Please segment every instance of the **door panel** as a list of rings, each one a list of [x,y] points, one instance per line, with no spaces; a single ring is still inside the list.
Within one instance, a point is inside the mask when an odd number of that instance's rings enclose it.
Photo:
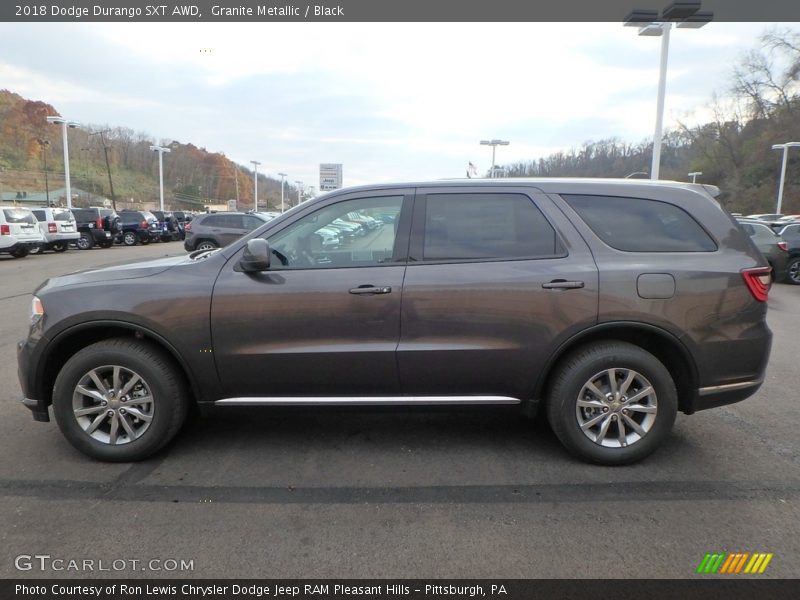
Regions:
[[[235,269],[242,250],[228,262],[215,284],[211,313],[214,354],[226,397],[396,395],[400,392],[395,353],[399,339],[401,295],[406,263],[413,190],[384,190],[368,195],[343,194],[316,205],[264,234],[272,249],[272,268],[261,273],[244,273]],[[389,205],[396,211],[401,228],[386,224],[369,236],[356,238],[336,248],[325,248],[317,231],[354,204],[362,210]]]
[[[446,256],[447,239],[459,241],[450,253],[466,257],[475,247],[453,230],[453,214],[446,219],[450,229],[435,240],[425,240],[426,207],[433,193],[424,197],[418,192],[413,222],[411,256],[404,283],[398,365],[403,393],[417,395],[489,394],[529,398],[538,379],[539,372],[557,344],[584,328],[594,324],[597,318],[598,284],[597,270],[588,247],[546,196],[510,187],[505,192],[523,194],[540,208],[546,217],[539,227],[543,240],[548,221],[557,232],[555,257],[506,260],[495,258],[471,261],[467,259],[425,261],[424,249],[428,248],[440,256]],[[494,248],[504,250],[514,245],[506,239],[490,240]],[[502,222],[488,218],[484,232],[502,227]],[[436,211],[430,211],[428,234],[436,227]],[[524,252],[536,252],[535,245]]]

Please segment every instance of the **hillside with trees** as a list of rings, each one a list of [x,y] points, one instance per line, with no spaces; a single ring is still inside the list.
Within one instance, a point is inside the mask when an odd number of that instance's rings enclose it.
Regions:
[[[74,194],[74,204],[79,206],[97,202],[98,198],[108,198],[125,207],[159,200],[158,157],[149,147],[157,142],[148,134],[121,127],[79,125],[69,131],[70,176],[72,187],[88,194]],[[55,107],[40,101],[29,100],[7,90],[0,90],[0,191],[6,199],[10,194],[41,192],[64,188],[63,150],[61,128],[47,124],[46,117],[59,114]],[[173,208],[200,209],[210,204],[221,204],[237,198],[239,208],[248,209],[253,207],[253,171],[232,162],[222,153],[215,153],[189,143],[160,140],[159,144],[171,148],[164,165],[165,202]],[[280,181],[259,174],[259,209],[274,209],[280,206]],[[287,185],[285,189],[287,199],[297,193]]]

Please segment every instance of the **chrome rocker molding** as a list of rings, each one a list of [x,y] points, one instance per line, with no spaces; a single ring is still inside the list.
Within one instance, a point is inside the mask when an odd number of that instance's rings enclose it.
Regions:
[[[730,384],[715,386],[704,387],[698,389],[698,396],[704,396],[727,392],[744,389],[761,385],[763,383],[763,379],[757,379],[759,380],[754,380]]]
[[[246,397],[221,399],[214,402],[214,406],[260,406],[325,405],[344,406],[361,405],[461,405],[484,404],[518,404],[522,401],[516,398],[500,396],[379,396],[377,397]]]

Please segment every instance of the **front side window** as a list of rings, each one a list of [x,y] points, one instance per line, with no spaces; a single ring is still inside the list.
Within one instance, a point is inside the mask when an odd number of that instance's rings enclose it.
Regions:
[[[272,269],[342,268],[347,267],[374,266],[393,262],[396,227],[403,200],[403,196],[382,196],[348,200],[329,205],[306,216],[284,229],[267,237],[273,257]]]
[[[565,255],[564,250],[553,228],[530,198],[522,194],[504,193],[457,193],[453,194],[431,194],[427,195],[423,253],[423,260],[473,260],[496,259],[548,258]]]
[[[665,202],[642,198],[561,194],[561,196],[599,238],[610,247],[627,252],[712,252],[717,250],[717,245],[704,229],[683,209]]]

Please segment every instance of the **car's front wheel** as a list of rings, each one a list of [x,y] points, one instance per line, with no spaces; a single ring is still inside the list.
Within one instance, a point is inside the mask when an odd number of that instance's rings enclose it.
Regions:
[[[567,356],[561,363],[553,378],[547,403],[548,418],[553,431],[568,450],[580,458],[590,462],[609,465],[627,464],[640,460],[654,451],[669,434],[677,413],[677,392],[669,371],[656,357],[639,347],[628,343],[608,341],[588,345]]]
[[[789,262],[786,267],[786,282],[796,285],[800,285],[800,257],[796,257]]]
[[[68,248],[68,243],[65,241],[59,241],[52,243],[51,248],[54,252],[60,253],[65,252]]]
[[[145,341],[120,338],[98,342],[83,349],[68,360],[57,376],[53,393],[53,410],[59,427],[69,442],[77,449],[95,459],[118,462],[142,460],[157,451],[173,438],[185,420],[188,406],[187,392],[171,358],[157,346]]]

